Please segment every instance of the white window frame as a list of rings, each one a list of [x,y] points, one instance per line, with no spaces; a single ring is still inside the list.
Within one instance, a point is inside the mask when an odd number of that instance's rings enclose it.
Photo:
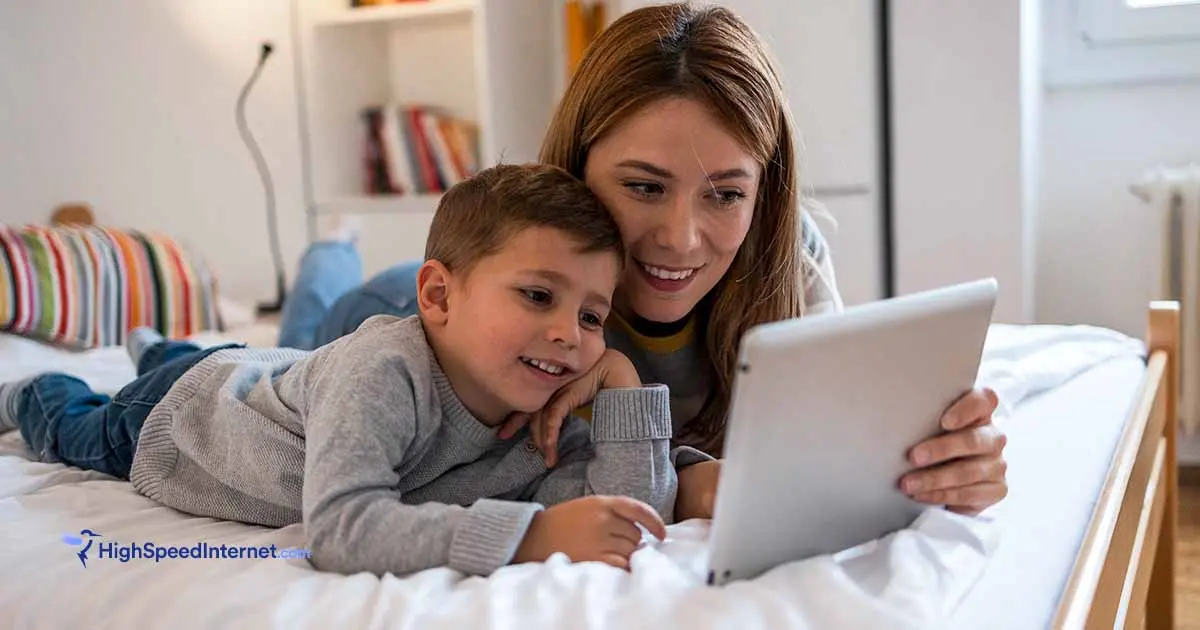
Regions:
[[[1046,83],[1049,88],[1077,85],[1116,83],[1153,83],[1200,79],[1200,0],[1043,0],[1045,43],[1044,69]]]

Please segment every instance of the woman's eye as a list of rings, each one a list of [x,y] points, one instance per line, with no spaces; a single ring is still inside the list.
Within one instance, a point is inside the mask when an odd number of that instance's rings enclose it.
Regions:
[[[664,192],[663,188],[660,184],[649,182],[628,182],[623,185],[627,190],[631,191],[635,196],[644,197],[651,197],[660,195]]]
[[[714,193],[717,200],[720,205],[733,205],[738,203],[742,200],[746,198],[746,194],[739,190],[718,190]]]
[[[548,291],[536,289],[524,289],[520,291],[529,302],[539,305],[548,305],[552,303],[553,297]]]

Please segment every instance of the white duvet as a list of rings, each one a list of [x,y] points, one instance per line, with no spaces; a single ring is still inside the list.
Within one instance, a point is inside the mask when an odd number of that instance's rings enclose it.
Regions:
[[[840,554],[784,564],[759,578],[716,589],[704,585],[707,521],[692,521],[671,526],[665,543],[649,542],[635,554],[630,573],[597,564],[569,564],[560,555],[541,565],[508,566],[486,579],[440,569],[402,578],[318,573],[303,559],[224,560],[166,559],[162,561],[99,559],[93,550],[86,569],[63,536],[89,529],[101,540],[169,546],[272,545],[283,548],[304,546],[300,525],[276,530],[182,515],[136,494],[128,484],[94,472],[34,462],[16,432],[0,436],[0,619],[12,619],[15,627],[60,628],[102,627],[457,628],[739,628],[931,628],[942,624],[979,577],[1000,537],[1003,523],[1001,511],[970,519],[932,508],[905,530]],[[979,381],[1000,391],[1005,414],[1028,397],[1049,389],[1105,360],[1143,352],[1140,341],[1092,327],[1015,327],[995,325],[988,339]],[[131,366],[119,348],[72,355],[7,335],[0,335],[0,382],[49,369],[72,372],[103,390],[113,391],[133,376]]]

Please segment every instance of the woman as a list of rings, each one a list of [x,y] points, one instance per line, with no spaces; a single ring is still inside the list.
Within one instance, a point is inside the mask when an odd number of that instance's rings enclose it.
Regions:
[[[631,256],[605,331],[608,344],[629,355],[644,380],[668,384],[678,441],[720,454],[740,338],[752,325],[841,308],[830,257],[821,234],[799,208],[793,124],[778,75],[762,43],[745,23],[725,9],[674,4],[639,9],[617,19],[591,46],[561,100],[548,129],[539,159],[562,167],[583,179],[609,207],[621,228]],[[1004,436],[990,421],[998,400],[990,389],[965,393],[943,416],[946,434],[914,446],[909,455],[915,469],[901,480],[901,488],[915,499],[973,515],[1006,496]],[[352,288],[362,271],[351,245],[321,242],[306,254],[294,296],[285,311],[281,345],[318,345],[353,330],[365,318],[376,313],[411,314],[416,263],[393,268],[359,288]],[[586,377],[551,403],[556,413],[591,400]],[[679,475],[717,475],[720,462],[686,468]],[[542,423],[534,433],[541,442],[555,444]],[[712,514],[711,497],[692,514]]]

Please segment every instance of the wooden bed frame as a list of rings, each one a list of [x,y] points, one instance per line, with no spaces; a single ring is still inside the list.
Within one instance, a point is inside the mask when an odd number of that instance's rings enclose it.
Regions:
[[[1174,629],[1175,561],[1178,501],[1177,434],[1177,406],[1179,387],[1180,318],[1178,301],[1157,301],[1150,304],[1146,341],[1148,350],[1147,368],[1109,467],[1107,475],[1051,628],[1125,628]]]

